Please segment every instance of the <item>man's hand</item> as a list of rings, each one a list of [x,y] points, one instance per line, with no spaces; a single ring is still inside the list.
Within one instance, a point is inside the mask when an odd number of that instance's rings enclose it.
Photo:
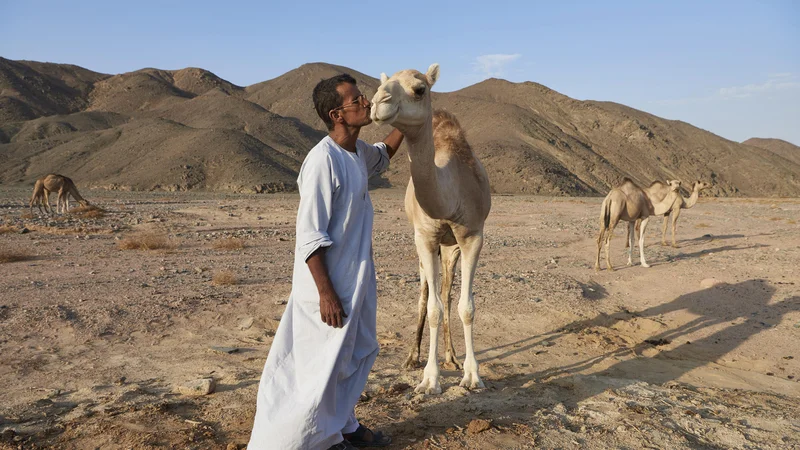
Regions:
[[[328,325],[337,328],[342,328],[346,314],[345,314],[340,300],[329,277],[328,271],[325,262],[325,256],[326,248],[324,247],[318,249],[308,258],[306,262],[317,286],[320,300],[320,310],[321,320]]]
[[[341,328],[344,322],[344,318],[348,316],[344,312],[341,302],[335,292],[320,294],[320,313],[322,321],[328,325],[335,328]]]

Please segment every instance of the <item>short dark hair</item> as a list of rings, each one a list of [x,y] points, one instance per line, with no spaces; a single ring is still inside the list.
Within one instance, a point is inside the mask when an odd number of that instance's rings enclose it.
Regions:
[[[349,74],[344,73],[327,79],[321,80],[314,88],[312,97],[316,111],[329,130],[333,130],[333,123],[329,115],[329,111],[342,105],[343,99],[337,90],[338,86],[343,83],[357,84],[356,80]]]

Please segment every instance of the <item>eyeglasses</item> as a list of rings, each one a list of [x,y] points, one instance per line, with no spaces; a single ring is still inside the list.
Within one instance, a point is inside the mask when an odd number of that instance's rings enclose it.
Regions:
[[[365,106],[363,105],[369,106],[370,104],[369,100],[367,99],[365,95],[362,94],[357,97],[350,103],[332,109],[331,111],[335,111],[337,110],[344,109],[351,106]]]

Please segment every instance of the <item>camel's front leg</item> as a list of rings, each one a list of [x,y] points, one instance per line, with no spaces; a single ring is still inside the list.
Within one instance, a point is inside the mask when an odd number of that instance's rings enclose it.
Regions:
[[[428,296],[429,289],[424,270],[421,263],[419,264],[420,276],[420,293],[418,301],[418,318],[416,330],[415,341],[412,345],[407,358],[403,366],[408,369],[419,367],[419,360],[421,343],[427,310]]]
[[[644,252],[644,240],[646,233],[646,228],[649,221],[649,217],[642,220],[640,232],[639,244],[640,252],[640,260],[642,267],[650,267],[646,262]]]
[[[676,230],[678,218],[680,214],[680,209],[676,209],[673,214],[672,219],[672,247],[677,248],[678,248],[678,246],[676,242]]]
[[[670,216],[671,218],[672,213],[667,213],[669,214],[664,214],[663,218],[662,235],[662,241],[661,245],[665,246],[667,245],[666,238],[667,229],[669,218]]]
[[[475,313],[473,290],[474,276],[483,242],[482,233],[458,240],[462,250],[462,263],[461,268],[462,278],[461,295],[458,307],[459,315],[463,323],[465,342],[465,350],[464,375],[460,386],[470,389],[483,388],[484,384],[479,375],[478,363],[475,357],[473,346],[473,325]]]
[[[440,260],[438,255],[439,247],[438,242],[433,242],[428,238],[416,233],[415,238],[418,255],[428,286],[427,317],[429,327],[430,343],[428,360],[423,373],[423,379],[414,392],[430,394],[441,394],[441,387],[439,381],[440,373],[438,365],[438,329],[442,319],[442,304],[439,291],[439,273]]]

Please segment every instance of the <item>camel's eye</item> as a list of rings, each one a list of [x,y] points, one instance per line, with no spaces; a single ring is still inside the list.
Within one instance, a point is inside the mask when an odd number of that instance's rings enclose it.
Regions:
[[[421,97],[425,94],[426,90],[426,88],[425,86],[421,86],[414,89],[415,96],[420,97]]]

